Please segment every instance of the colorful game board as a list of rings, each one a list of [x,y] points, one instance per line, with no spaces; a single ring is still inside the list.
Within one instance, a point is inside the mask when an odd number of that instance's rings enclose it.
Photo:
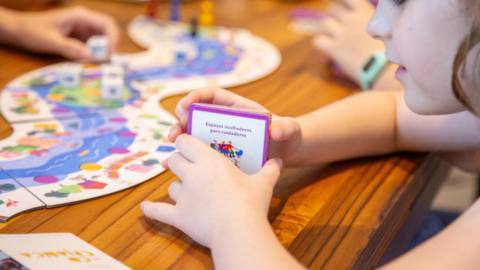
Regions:
[[[199,38],[190,36],[187,25],[179,23],[166,23],[140,17],[131,22],[129,30],[132,39],[148,50],[135,54],[120,54],[113,57],[117,61],[128,65],[125,75],[125,86],[119,99],[103,99],[101,93],[101,68],[97,65],[84,65],[80,85],[73,87],[62,86],[58,80],[58,74],[68,63],[57,64],[27,73],[9,83],[1,93],[0,100],[1,112],[14,129],[13,134],[0,142],[0,222],[22,212],[36,208],[53,207],[85,200],[113,193],[139,184],[165,171],[160,163],[176,149],[165,140],[169,127],[177,120],[160,106],[159,101],[163,98],[178,93],[209,86],[229,87],[246,83],[267,75],[276,69],[281,59],[278,50],[264,40],[253,35],[245,30],[218,28],[200,29]]]

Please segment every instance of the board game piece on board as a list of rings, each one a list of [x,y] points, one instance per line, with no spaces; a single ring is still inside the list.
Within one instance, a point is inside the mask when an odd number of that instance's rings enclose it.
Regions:
[[[117,54],[113,54],[110,58],[110,63],[114,65],[116,65],[122,67],[123,71],[126,72],[128,71],[129,67],[130,60],[128,56],[121,55]]]
[[[101,81],[102,97],[104,99],[121,99],[122,97],[122,91],[124,87],[124,81],[123,77],[112,77],[104,76]]]
[[[101,67],[102,73],[101,85],[102,91],[102,97],[105,99],[122,99],[122,93],[124,86],[124,73],[123,68],[117,65],[105,64]]]
[[[102,77],[115,78],[123,78],[124,76],[124,70],[120,65],[108,64],[103,64],[101,67]]]
[[[59,84],[65,87],[76,87],[80,85],[81,78],[82,74],[82,66],[79,64],[70,63],[72,64],[67,64],[62,67],[58,72],[58,80]]]
[[[190,106],[189,111],[188,133],[209,145],[213,149],[222,154],[230,160],[245,173],[250,174],[256,173],[262,168],[268,157],[268,151],[270,116],[269,112],[264,112],[249,110],[236,109],[228,107],[206,104],[195,103]]]
[[[32,233],[27,234],[0,234],[0,268],[12,270],[37,270],[58,269],[81,270],[95,269],[126,270],[130,268],[74,235],[69,233]],[[15,267],[11,267],[13,259]],[[2,268],[3,265],[8,268]]]
[[[208,0],[202,0],[201,4],[200,5],[200,11],[199,22],[201,26],[205,27],[209,27],[213,26],[214,22],[213,8],[214,8],[212,1]]]
[[[149,0],[149,2],[147,6],[146,16],[150,18],[151,19],[155,19],[156,17],[158,6],[158,0]]]
[[[187,56],[186,52],[181,50],[175,52],[175,60],[177,64],[184,64],[186,62]]]
[[[181,0],[169,0],[171,1],[170,6],[170,21],[176,22],[180,20],[180,8]]]
[[[190,35],[192,38],[196,38],[198,35],[198,21],[197,17],[193,17],[190,22]]]
[[[109,45],[108,38],[104,35],[97,35],[90,37],[87,41],[87,46],[89,49],[93,60],[99,62],[106,61],[109,57],[110,52],[109,49]]]

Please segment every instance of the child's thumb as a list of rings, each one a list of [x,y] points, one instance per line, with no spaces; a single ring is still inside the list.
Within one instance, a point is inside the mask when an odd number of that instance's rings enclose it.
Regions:
[[[86,45],[81,41],[77,39],[63,36],[59,36],[52,40],[52,50],[56,53],[68,59],[78,60],[81,59],[86,59],[90,58],[90,53]]]
[[[278,180],[279,177],[282,169],[283,163],[284,162],[280,159],[278,158],[274,158],[267,161],[262,168],[256,175],[256,176],[261,179],[259,181],[263,183],[267,183],[269,187],[269,188],[273,188]]]
[[[300,132],[300,125],[298,121],[294,118],[288,117],[279,117],[279,118],[273,121],[270,127],[270,134],[271,138],[275,141],[284,141],[288,140],[298,133]]]

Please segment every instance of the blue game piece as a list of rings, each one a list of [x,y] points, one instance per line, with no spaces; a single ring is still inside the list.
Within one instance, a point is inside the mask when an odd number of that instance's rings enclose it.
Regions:
[[[167,145],[161,145],[155,150],[158,152],[171,152],[175,151],[175,147]]]
[[[190,35],[192,38],[196,38],[198,34],[198,19],[195,17],[193,17],[190,22]]]
[[[186,53],[183,51],[177,51],[175,57],[176,63],[180,64],[184,63],[187,57]]]
[[[175,22],[180,20],[180,6],[181,0],[171,0],[171,9],[170,20]]]

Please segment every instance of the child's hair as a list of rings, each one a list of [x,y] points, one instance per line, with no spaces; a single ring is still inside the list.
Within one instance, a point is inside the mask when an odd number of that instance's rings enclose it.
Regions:
[[[480,116],[480,91],[471,91],[470,95],[466,92],[461,83],[460,76],[464,76],[465,72],[466,59],[471,50],[480,42],[480,0],[467,0],[469,5],[467,5],[469,11],[473,17],[471,29],[469,34],[465,38],[461,44],[457,53],[453,64],[452,87],[456,98],[472,112],[478,116]],[[474,72],[477,76],[474,80],[480,79],[480,64],[478,60],[480,55],[476,55],[474,62]]]

